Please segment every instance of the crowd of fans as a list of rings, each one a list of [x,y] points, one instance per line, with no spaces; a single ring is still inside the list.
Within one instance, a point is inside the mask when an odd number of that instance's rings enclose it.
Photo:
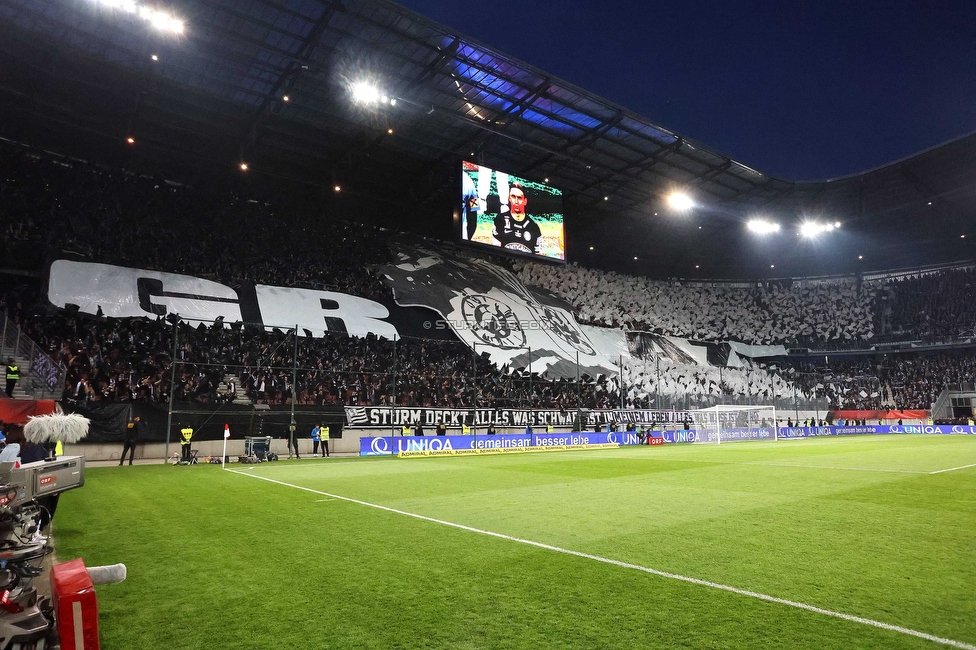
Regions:
[[[475,360],[463,343],[404,340],[394,343],[373,337],[300,338],[297,385],[293,385],[293,336],[285,331],[257,332],[237,327],[184,327],[180,330],[175,388],[170,386],[172,326],[161,319],[115,320],[62,312],[41,304],[39,287],[0,295],[0,308],[68,369],[64,396],[82,401],[166,400],[170,398],[210,403],[234,400],[239,388],[249,402],[366,405],[576,408],[700,406],[718,402],[770,402],[794,395],[802,399],[828,399],[832,408],[928,408],[945,384],[971,381],[976,362],[971,355],[894,355],[881,360],[833,362],[825,366],[789,363],[729,369],[636,357],[625,362],[622,377],[550,380],[518,370],[493,367],[484,356]],[[391,295],[370,267],[391,261],[386,232],[352,223],[324,220],[307,205],[214,188],[199,188],[53,155],[0,140],[0,227],[6,248],[19,243],[54,252],[67,250],[93,261],[195,275],[234,286],[250,282],[340,291],[373,299]],[[843,347],[896,338],[941,339],[973,336],[976,322],[976,274],[971,270],[955,270],[867,283],[852,278],[818,282],[714,283],[657,281],[588,269],[518,261],[512,265],[522,282],[547,289],[574,305],[582,322],[705,341]]]
[[[877,311],[883,320],[883,331],[887,337],[897,340],[918,339],[925,341],[949,340],[973,337],[976,333],[976,270],[969,268],[948,270],[927,274],[889,280],[882,283]]]
[[[322,218],[314,208],[279,197],[272,200],[225,189],[198,188],[44,153],[0,140],[0,228],[9,242],[22,241],[80,252],[96,262],[205,277],[232,286],[249,281],[293,287],[336,290],[364,297],[389,296],[389,291],[367,267],[392,260],[383,231],[361,225]]]
[[[806,391],[818,390],[820,394],[828,397],[833,408],[874,410],[887,408],[908,409],[930,409],[944,388],[966,384],[971,389],[976,378],[976,355],[969,349],[937,354],[895,354],[855,361],[832,361],[827,364],[797,364],[791,367],[796,373],[796,381]]]
[[[846,342],[869,341],[874,335],[873,302],[876,289],[852,279],[826,283],[768,283],[747,285],[693,283],[655,280],[584,268],[574,265],[558,266],[519,261],[514,265],[521,281],[547,290],[566,300],[576,308],[581,321],[599,326],[617,327],[703,341],[737,341],[759,344]]]
[[[663,357],[652,360],[634,358],[625,360],[623,369],[622,380],[627,392],[627,402],[638,408],[657,408],[659,404],[667,405],[686,404],[699,407],[720,404],[793,404],[795,398],[803,401],[801,408],[806,408],[808,393],[804,391],[795,392],[793,383],[777,372],[746,361],[742,368],[724,368],[707,365],[682,364]]]

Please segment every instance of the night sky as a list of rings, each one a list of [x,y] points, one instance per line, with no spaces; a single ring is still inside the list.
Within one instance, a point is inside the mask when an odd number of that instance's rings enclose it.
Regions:
[[[526,62],[620,104],[681,135],[692,138],[763,172],[791,180],[827,179],[868,170],[976,130],[976,0],[777,0],[726,0],[653,2],[505,0],[458,2],[442,0],[398,0],[403,5]]]

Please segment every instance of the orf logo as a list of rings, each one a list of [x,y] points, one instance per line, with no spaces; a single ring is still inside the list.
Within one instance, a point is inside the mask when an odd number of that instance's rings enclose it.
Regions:
[[[390,454],[390,450],[389,443],[386,438],[380,437],[372,439],[370,447],[373,454]]]
[[[56,484],[56,477],[53,475],[44,476],[40,477],[39,482],[40,487]]]

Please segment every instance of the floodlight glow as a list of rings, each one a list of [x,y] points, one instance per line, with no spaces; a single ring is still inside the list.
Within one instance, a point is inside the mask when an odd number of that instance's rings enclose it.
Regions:
[[[360,82],[352,85],[352,91],[353,99],[357,102],[367,104],[371,104],[376,102],[379,100],[380,96],[379,90],[374,86],[366,82]]]
[[[98,0],[99,3],[111,9],[120,9],[128,13],[138,14],[143,19],[147,21],[154,27],[162,31],[168,31],[178,34],[182,34],[184,30],[184,22],[164,10],[156,10],[148,6],[139,4],[134,0]]]
[[[758,234],[767,234],[779,232],[780,226],[778,223],[765,221],[760,219],[753,219],[747,222],[747,227],[749,230]]]
[[[804,222],[800,225],[799,234],[802,236],[808,238],[813,238],[823,233],[829,232],[840,227],[840,222],[836,222],[828,224],[823,224],[816,222]]]
[[[240,170],[246,172],[249,168],[248,164],[244,162],[241,162],[239,166]]]
[[[667,196],[668,203],[671,208],[677,211],[687,211],[694,207],[694,203],[692,199],[689,195],[682,192],[674,192]]]

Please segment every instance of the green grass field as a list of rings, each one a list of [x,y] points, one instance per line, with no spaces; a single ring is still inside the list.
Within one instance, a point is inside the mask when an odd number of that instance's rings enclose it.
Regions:
[[[130,573],[126,583],[98,587],[103,649],[430,648],[605,648],[680,647],[883,648],[940,647],[936,642],[815,611],[608,563],[602,558],[710,582],[933,635],[963,647],[976,647],[976,467],[940,471],[976,463],[976,436],[889,436],[633,448],[600,451],[429,459],[378,458],[288,461],[223,471],[218,466],[89,468],[84,488],[63,495],[54,526],[59,561],[83,556],[89,565],[126,562]]]

